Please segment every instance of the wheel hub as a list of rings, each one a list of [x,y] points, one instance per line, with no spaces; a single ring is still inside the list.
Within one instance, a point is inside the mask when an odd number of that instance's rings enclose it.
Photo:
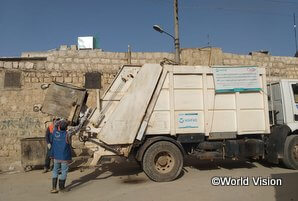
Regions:
[[[172,156],[167,152],[161,152],[157,154],[155,158],[155,166],[156,170],[160,172],[161,173],[167,173],[171,171],[174,165],[174,157]]]
[[[159,165],[164,167],[165,166],[168,164],[168,158],[166,156],[162,156],[160,157],[159,157],[157,162]]]
[[[298,145],[297,143],[294,147],[293,152],[295,159],[298,160]]]

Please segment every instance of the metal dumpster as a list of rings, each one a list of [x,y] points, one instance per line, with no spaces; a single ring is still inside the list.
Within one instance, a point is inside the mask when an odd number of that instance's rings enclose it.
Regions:
[[[45,137],[34,137],[30,138],[24,138],[20,140],[21,142],[21,163],[25,171],[29,171],[33,169],[34,168],[36,168],[44,166],[46,151],[46,144]]]

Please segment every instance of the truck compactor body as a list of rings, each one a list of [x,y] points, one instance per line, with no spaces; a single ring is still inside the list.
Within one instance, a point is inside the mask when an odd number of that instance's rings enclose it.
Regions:
[[[103,156],[110,156],[119,155],[125,157],[133,156],[141,165],[148,177],[155,181],[170,181],[176,179],[182,171],[184,156],[190,155],[200,159],[206,159],[210,160],[231,158],[236,159],[250,158],[263,159],[276,164],[281,161],[289,168],[298,169],[298,137],[297,133],[298,123],[298,80],[285,80],[267,85],[265,69],[251,66],[247,67],[228,67],[188,66],[149,64],[141,66],[126,65],[122,67],[98,103],[96,108],[89,108],[86,103],[88,93],[86,89],[57,83],[53,83],[49,88],[43,105],[42,112],[67,118],[74,125],[80,124],[79,137],[93,153],[93,159],[90,165],[96,165]]]

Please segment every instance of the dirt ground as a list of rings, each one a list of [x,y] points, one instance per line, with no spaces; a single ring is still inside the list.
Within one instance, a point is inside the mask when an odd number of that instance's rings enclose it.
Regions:
[[[57,200],[72,201],[140,201],[169,201],[206,200],[210,201],[217,200],[225,201],[238,200],[244,201],[248,200],[277,201],[298,201],[298,171],[286,169],[280,166],[271,166],[267,163],[257,162],[229,161],[207,162],[209,161],[198,161],[191,159],[186,159],[183,172],[177,180],[165,183],[157,183],[149,180],[136,163],[126,162],[106,164],[98,168],[92,168],[81,170],[76,168],[68,174],[67,185],[68,192],[55,194],[50,194],[51,182],[51,173],[42,174],[41,170],[36,170],[28,172],[10,173],[0,173],[0,201],[53,201]],[[211,179],[215,176],[231,176],[237,178],[243,176],[251,177],[258,176],[276,178],[282,178],[282,186],[255,186],[251,184],[247,186],[211,186]]]

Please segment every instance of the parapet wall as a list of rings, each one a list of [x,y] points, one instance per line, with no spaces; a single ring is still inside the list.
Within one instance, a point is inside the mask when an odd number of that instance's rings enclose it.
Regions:
[[[262,67],[266,68],[267,78],[268,81],[277,81],[281,79],[286,78],[291,79],[298,78],[298,57],[273,56],[262,53],[257,52],[253,52],[249,55],[242,55],[227,53],[223,53],[220,48],[204,48],[202,49],[186,49],[182,50],[181,56],[183,64],[190,65],[210,65],[239,66],[239,65],[246,66],[255,66]]]

